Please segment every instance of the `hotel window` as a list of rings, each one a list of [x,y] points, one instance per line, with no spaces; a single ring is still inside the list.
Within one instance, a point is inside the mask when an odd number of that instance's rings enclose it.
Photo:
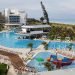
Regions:
[[[12,23],[20,23],[20,16],[9,16],[9,22]]]

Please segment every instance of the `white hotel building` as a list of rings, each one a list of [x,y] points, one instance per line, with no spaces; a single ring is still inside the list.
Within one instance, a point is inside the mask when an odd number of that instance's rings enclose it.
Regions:
[[[19,11],[15,9],[5,9],[5,13],[4,11],[6,20],[5,26],[6,28],[11,30],[14,29],[19,29],[20,27],[20,31],[16,31],[18,32],[18,34],[29,37],[32,36],[33,37],[42,37],[42,35],[47,35],[47,33],[48,33],[50,29],[50,25],[26,25],[26,20],[27,16],[25,12],[26,11]],[[38,35],[39,36],[37,36],[37,35]]]
[[[4,12],[5,17],[6,21],[5,26],[7,29],[12,29],[16,27],[21,27],[21,26],[26,24],[26,18],[25,20],[26,16],[26,15],[25,11],[20,11],[16,9],[5,9]]]

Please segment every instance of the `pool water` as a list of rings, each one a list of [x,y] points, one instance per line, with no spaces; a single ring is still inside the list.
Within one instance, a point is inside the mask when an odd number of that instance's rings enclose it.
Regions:
[[[72,44],[72,49],[75,50],[75,43],[62,42],[49,42],[48,46],[49,50],[50,48],[55,49],[64,49],[68,48],[69,45]]]
[[[31,43],[33,43],[33,48],[37,48],[42,42],[41,40],[37,40],[23,39],[16,39],[20,36],[22,35],[16,34],[13,32],[2,32],[4,33],[0,33],[0,45],[11,48],[28,48],[28,44]]]
[[[48,52],[41,52],[37,54],[27,65],[31,67],[33,67],[39,72],[44,71],[48,71],[46,67],[45,69],[45,67],[42,63],[46,61],[48,60],[46,59],[50,57],[50,55],[54,55],[52,53]],[[75,61],[73,62],[72,63],[72,64],[68,66],[63,67],[62,69],[75,68]],[[40,62],[37,61],[36,58],[41,58],[45,60],[43,62],[42,61],[40,65]],[[65,57],[64,56],[59,55],[57,56],[58,60],[60,57],[61,59]]]
[[[18,37],[23,37],[23,35],[17,34],[14,32],[4,32],[0,33],[0,45],[11,48],[28,48],[28,44],[31,43],[33,43],[33,48],[37,48],[38,46],[42,44],[43,41],[42,40],[38,40],[24,39],[18,39]],[[67,46],[71,43],[61,42],[49,42],[48,47],[50,49],[55,49],[59,48],[62,49],[67,48]],[[73,43],[72,48],[74,51],[75,49],[75,43]]]

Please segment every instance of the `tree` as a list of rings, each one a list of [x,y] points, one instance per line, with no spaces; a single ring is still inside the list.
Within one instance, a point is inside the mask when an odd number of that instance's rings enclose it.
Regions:
[[[46,10],[44,5],[43,4],[41,0],[40,4],[41,2],[42,11],[43,9],[44,19],[45,19],[47,24],[49,24],[49,20],[47,11]]]
[[[45,17],[42,17],[41,16],[40,20],[43,24],[44,18]]]
[[[0,24],[6,23],[5,22],[5,16],[1,14],[3,13],[0,12]]]
[[[52,26],[50,30],[50,33],[48,34],[50,39],[53,40],[55,39],[57,32],[56,33],[57,30],[55,26]]]
[[[0,14],[0,31],[5,27],[3,26],[5,22],[5,18],[4,15],[2,15],[1,11]]]
[[[1,64],[0,65],[0,75],[7,75],[8,69],[10,69],[6,67],[9,65],[3,63]]]
[[[45,50],[48,50],[48,43],[46,42],[42,42],[42,43],[44,46]]]
[[[74,40],[73,39],[75,35],[74,31],[73,30],[69,28],[68,30],[67,28],[67,36],[71,37],[70,38],[70,40]]]
[[[54,69],[54,67],[51,62],[44,62],[44,66],[49,70],[47,71],[50,71]]]
[[[32,51],[33,45],[33,43],[29,43],[28,46],[31,50],[29,51]]]
[[[27,25],[34,24],[40,24],[40,21],[34,18],[27,18]]]

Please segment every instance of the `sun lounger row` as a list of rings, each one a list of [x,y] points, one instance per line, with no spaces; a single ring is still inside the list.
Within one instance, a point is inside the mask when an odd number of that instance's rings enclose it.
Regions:
[[[74,58],[75,60],[74,56],[75,58],[75,52],[70,51],[58,50],[57,49],[57,53],[61,54],[70,58]]]

